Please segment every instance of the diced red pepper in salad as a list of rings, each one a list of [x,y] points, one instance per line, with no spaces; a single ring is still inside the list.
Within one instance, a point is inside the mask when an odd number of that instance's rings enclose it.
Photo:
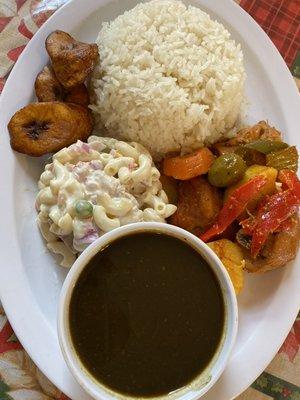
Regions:
[[[213,226],[200,236],[200,239],[207,242],[214,237],[219,235],[224,232],[229,225],[244,211],[249,201],[251,201],[261,190],[267,182],[267,180],[263,175],[259,175],[254,178],[238,188],[234,190],[224,205],[219,214],[216,221]]]

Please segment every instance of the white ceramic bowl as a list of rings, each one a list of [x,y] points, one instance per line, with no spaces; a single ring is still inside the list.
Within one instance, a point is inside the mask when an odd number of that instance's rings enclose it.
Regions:
[[[196,249],[209,264],[214,272],[219,282],[223,294],[225,306],[225,325],[223,337],[218,350],[210,363],[204,371],[192,382],[188,385],[164,396],[154,398],[162,400],[167,398],[173,400],[192,400],[200,397],[210,389],[220,376],[225,367],[234,343],[237,331],[238,313],[236,298],[234,290],[229,276],[223,265],[218,258],[208,246],[195,236],[180,228],[170,225],[162,223],[147,223],[143,222],[124,226],[105,234],[88,247],[78,258],[71,269],[64,283],[61,293],[59,305],[58,320],[58,335],[61,348],[67,364],[71,372],[80,385],[95,399],[100,400],[129,399],[130,397],[114,392],[95,380],[85,368],[77,355],[72,343],[69,327],[69,305],[74,287],[81,273],[90,260],[103,248],[118,238],[135,233],[148,231],[160,233],[175,237],[184,241]]]

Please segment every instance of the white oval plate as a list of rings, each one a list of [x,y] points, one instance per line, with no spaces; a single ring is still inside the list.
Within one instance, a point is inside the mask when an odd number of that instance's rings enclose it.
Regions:
[[[102,21],[111,19],[135,5],[139,0],[73,0],[54,14],[30,41],[14,68],[5,86],[0,102],[0,169],[1,173],[0,188],[0,241],[1,245],[0,288],[1,299],[14,330],[31,357],[46,376],[73,400],[86,400],[91,399],[76,383],[67,368],[59,348],[56,330],[56,321],[58,297],[66,271],[56,265],[54,259],[47,251],[36,226],[35,197],[37,190],[37,181],[43,167],[42,161],[11,152],[7,128],[7,124],[12,114],[21,107],[33,100],[33,86],[36,75],[48,61],[44,45],[45,37],[56,28],[73,33],[82,40],[94,41]],[[300,299],[300,252],[296,260],[288,267],[260,276],[247,276],[244,292],[239,298],[240,323],[237,341],[228,365],[220,380],[204,398],[212,400],[230,400],[246,389],[265,368],[277,351],[288,333],[299,309]],[[250,124],[266,118],[284,133],[287,142],[299,145],[300,108],[298,92],[286,65],[271,42],[255,22],[238,6],[230,0],[195,0],[190,2],[201,7],[225,25],[243,48],[248,77],[247,82],[247,96],[250,102],[247,119]]]

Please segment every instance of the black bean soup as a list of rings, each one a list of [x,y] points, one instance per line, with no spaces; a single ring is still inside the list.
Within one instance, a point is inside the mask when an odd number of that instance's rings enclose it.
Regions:
[[[218,281],[207,263],[197,251],[183,241],[166,235],[153,232],[145,232],[124,237],[112,242],[92,259],[79,277],[72,296],[70,306],[70,331],[74,347],[82,363],[95,379],[116,392],[132,396],[147,397],[166,394],[188,384],[202,372],[214,356],[222,338],[225,317],[223,297]]]

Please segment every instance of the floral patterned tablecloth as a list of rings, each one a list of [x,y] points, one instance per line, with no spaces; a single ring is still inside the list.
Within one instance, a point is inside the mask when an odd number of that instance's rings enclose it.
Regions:
[[[51,382],[38,370],[24,350],[15,335],[0,304],[0,400],[68,400],[66,396],[53,386]],[[36,31],[66,0],[0,0],[0,93],[10,71],[23,49]],[[300,0],[236,0],[261,26],[270,37],[281,53],[295,78],[297,84],[300,90]],[[300,400],[300,313],[298,318],[280,350],[266,370],[243,394],[239,396],[237,400]]]

